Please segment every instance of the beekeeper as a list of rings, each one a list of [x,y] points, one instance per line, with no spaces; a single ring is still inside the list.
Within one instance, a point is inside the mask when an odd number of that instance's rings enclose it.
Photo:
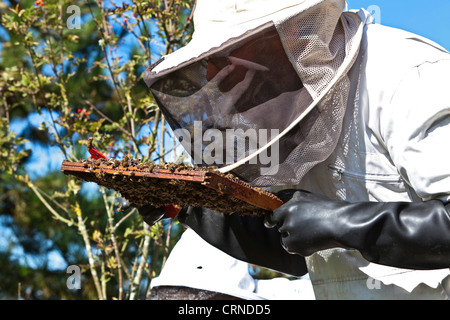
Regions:
[[[203,152],[222,139],[195,141],[194,129],[201,122],[203,133],[213,130],[224,133],[231,129],[252,130],[257,133],[273,130],[278,133],[268,139],[258,139],[256,149],[249,134],[247,143],[228,146],[217,164],[221,172],[232,172],[256,187],[268,187],[287,203],[266,217],[224,215],[205,208],[184,208],[177,218],[215,247],[238,259],[297,276],[309,272],[316,299],[447,299],[450,293],[450,149],[446,146],[450,133],[450,54],[437,44],[411,33],[375,24],[367,11],[344,12],[345,0],[258,0],[236,1],[198,0],[194,14],[195,31],[188,45],[165,57],[145,72],[145,80],[172,129],[191,134],[187,152],[194,158],[196,152]],[[277,164],[267,168],[259,157],[265,152],[278,154]],[[151,208],[143,208],[139,211],[147,221],[154,219]],[[232,164],[227,157],[231,154],[235,156]]]

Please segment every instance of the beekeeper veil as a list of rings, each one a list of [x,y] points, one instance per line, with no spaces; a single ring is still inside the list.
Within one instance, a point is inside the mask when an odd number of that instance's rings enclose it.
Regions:
[[[167,56],[146,70],[144,78],[166,119],[185,148],[197,165],[215,165],[223,172],[232,172],[257,187],[298,184],[305,174],[316,164],[325,160],[335,148],[341,129],[350,87],[347,74],[358,54],[363,24],[357,14],[343,11],[346,2],[342,0],[232,0],[198,0],[194,14],[195,30],[191,42],[186,46]]]

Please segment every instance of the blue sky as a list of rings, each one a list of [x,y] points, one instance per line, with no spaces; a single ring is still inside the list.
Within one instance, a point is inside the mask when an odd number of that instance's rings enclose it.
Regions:
[[[369,8],[371,6],[377,6],[380,10],[381,24],[406,30],[428,38],[436,42],[448,50],[450,50],[450,0],[432,0],[428,1],[412,0],[348,0],[347,3],[349,9]]]

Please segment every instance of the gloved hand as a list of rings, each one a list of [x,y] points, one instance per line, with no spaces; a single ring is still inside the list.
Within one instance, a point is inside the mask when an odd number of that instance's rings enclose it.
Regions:
[[[326,249],[337,248],[356,249],[370,262],[401,268],[416,269],[435,269],[448,268],[450,264],[450,204],[446,205],[438,200],[417,203],[397,202],[380,203],[372,202],[349,203],[344,201],[331,200],[321,196],[302,191],[286,190],[285,195],[294,194],[292,199],[265,217],[265,225],[269,228],[277,227],[282,237],[282,245],[290,253],[308,256],[315,252]]]
[[[168,216],[166,216],[164,208],[158,208],[151,205],[146,205],[148,206],[137,207],[139,213],[143,218],[144,222],[146,222],[149,226],[153,226],[155,224],[159,221],[166,218],[171,218]],[[117,200],[119,204],[118,211],[125,211],[132,207],[136,207],[137,206],[131,203],[123,197],[118,197]]]
[[[295,276],[301,276],[307,273],[307,269],[305,259],[298,255],[291,255],[284,250],[280,243],[280,235],[276,229],[267,229],[264,225],[264,218],[260,216],[242,216],[237,213],[232,215],[219,213],[209,209],[197,207],[190,207],[181,210],[177,217],[180,222],[192,229],[207,242],[222,251],[239,260],[264,267]]]

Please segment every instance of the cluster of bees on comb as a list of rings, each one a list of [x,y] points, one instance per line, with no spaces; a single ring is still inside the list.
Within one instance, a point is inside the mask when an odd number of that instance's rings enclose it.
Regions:
[[[159,164],[149,163],[125,155],[121,160],[113,159],[95,159],[89,158],[81,161],[82,166],[87,169],[87,173],[78,172],[76,176],[82,180],[94,182],[103,187],[117,191],[132,204],[138,207],[146,205],[152,205],[158,207],[174,204],[183,207],[191,206],[208,208],[220,212],[228,214],[237,213],[243,215],[261,215],[266,213],[264,210],[238,199],[231,195],[210,188],[198,182],[174,179],[154,179],[137,174],[138,172],[147,173],[157,173],[162,170],[166,172],[177,173],[185,171],[195,171],[212,172],[225,178],[244,185],[248,184],[232,174],[225,174],[218,172],[217,167],[211,166],[200,167],[187,165],[183,163],[179,164],[169,163]],[[260,192],[267,192],[258,188],[252,188]]]

